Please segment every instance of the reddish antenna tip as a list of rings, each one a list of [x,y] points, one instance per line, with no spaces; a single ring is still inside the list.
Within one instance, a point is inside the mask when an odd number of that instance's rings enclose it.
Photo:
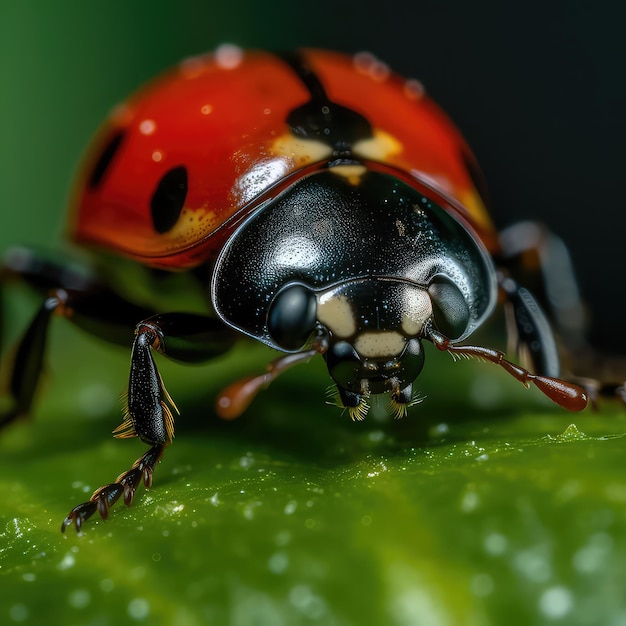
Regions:
[[[588,401],[588,393],[581,387],[573,383],[550,377],[540,376],[532,376],[530,379],[533,384],[549,398],[560,406],[570,411],[577,412],[586,408]]]

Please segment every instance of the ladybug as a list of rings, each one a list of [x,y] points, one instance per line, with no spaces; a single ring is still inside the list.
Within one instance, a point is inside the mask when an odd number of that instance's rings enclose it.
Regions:
[[[588,399],[583,388],[559,378],[559,360],[550,326],[536,299],[515,281],[506,265],[507,252],[488,215],[477,164],[462,136],[416,81],[400,78],[369,53],[350,56],[316,49],[284,54],[243,50],[227,44],[208,55],[187,59],[115,108],[92,145],[77,183],[68,220],[69,240],[103,254],[132,260],[148,277],[157,272],[185,272],[206,303],[205,312],[164,312],[135,301],[104,273],[79,271],[71,263],[52,261],[27,248],[10,249],[2,263],[2,280],[21,279],[42,292],[44,301],[17,347],[10,382],[12,408],[1,417],[4,425],[29,411],[40,377],[51,316],[63,316],[95,335],[133,348],[124,421],[114,432],[115,437],[138,437],[151,447],[128,470],[73,509],[61,524],[79,529],[96,510],[103,519],[120,496],[129,506],[140,481],[150,487],[154,468],[173,439],[176,408],[158,371],[152,352],[183,362],[205,361],[225,352],[243,334],[280,352],[264,374],[234,383],[217,398],[217,413],[232,418],[244,411],[258,391],[287,368],[321,354],[336,386],[338,402],[356,420],[366,416],[370,395],[388,394],[392,412],[399,417],[416,401],[412,385],[424,366],[424,340],[453,356],[475,357],[498,364],[526,386],[531,383],[566,410],[584,409]],[[528,370],[507,360],[501,351],[465,343],[492,313],[499,299],[510,308],[519,351],[530,365]]]

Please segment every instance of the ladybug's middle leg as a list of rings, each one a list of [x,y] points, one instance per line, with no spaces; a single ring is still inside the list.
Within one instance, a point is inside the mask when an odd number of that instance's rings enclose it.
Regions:
[[[9,407],[0,414],[0,428],[31,411],[44,367],[45,355],[50,325],[53,317],[64,317],[91,334],[120,345],[128,346],[132,340],[134,327],[137,321],[151,315],[152,311],[129,302],[109,287],[102,279],[78,269],[69,262],[51,261],[35,251],[23,248],[10,250],[0,264],[0,283],[18,281],[27,284],[44,297],[43,302],[18,343],[11,359],[7,359],[2,365],[7,368],[8,375]]]

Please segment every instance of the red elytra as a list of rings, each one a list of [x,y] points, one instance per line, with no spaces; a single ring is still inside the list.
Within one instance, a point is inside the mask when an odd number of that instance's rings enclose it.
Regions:
[[[217,254],[231,223],[236,223],[274,190],[308,166],[332,158],[332,149],[322,142],[296,138],[286,122],[290,112],[310,100],[311,94],[295,71],[280,57],[263,51],[244,52],[234,46],[224,46],[214,53],[189,59],[153,81],[111,112],[92,147],[76,188],[69,226],[69,237],[78,243],[106,249],[155,267],[182,269],[194,267]],[[382,163],[439,191],[492,252],[496,247],[496,234],[472,178],[475,160],[461,135],[440,108],[425,95],[420,83],[392,74],[385,65],[367,53],[350,56],[319,50],[304,50],[301,57],[319,79],[330,99],[363,115],[373,127],[373,137],[352,146],[352,157]],[[150,200],[164,174],[178,166],[187,169],[188,190],[182,212],[174,227],[162,233],[155,229],[150,210]]]

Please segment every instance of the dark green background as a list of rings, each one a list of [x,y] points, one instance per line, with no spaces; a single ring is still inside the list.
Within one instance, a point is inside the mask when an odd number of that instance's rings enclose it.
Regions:
[[[140,493],[130,511],[119,505],[110,523],[90,523],[82,537],[57,531],[66,511],[141,454],[141,443],[112,441],[109,433],[121,418],[116,397],[126,379],[128,354],[88,339],[65,324],[54,325],[50,365],[35,422],[15,425],[0,441],[0,623],[236,625],[362,624],[366,625],[625,624],[626,537],[625,418],[623,408],[606,404],[598,414],[567,415],[485,364],[450,362],[446,355],[429,353],[419,387],[427,399],[402,422],[386,422],[375,412],[365,424],[353,424],[323,401],[328,379],[320,362],[286,374],[236,423],[219,423],[210,407],[217,390],[235,376],[260,370],[268,357],[265,350],[242,348],[216,364],[198,369],[163,364],[162,372],[181,409],[176,441],[156,471],[154,490]],[[484,167],[492,192],[496,222],[503,225],[524,217],[543,220],[566,238],[581,271],[584,290],[596,316],[595,336],[606,345],[626,347],[622,332],[624,114],[624,21],[607,0],[586,11],[569,3],[361,2],[3,2],[1,6],[0,187],[3,199],[0,250],[17,241],[55,247],[60,237],[63,209],[80,153],[105,114],[130,91],[164,67],[226,41],[257,47],[323,46],[349,51],[372,50],[402,73],[418,77],[464,131]],[[8,298],[9,336],[13,338],[36,302],[18,288]]]

